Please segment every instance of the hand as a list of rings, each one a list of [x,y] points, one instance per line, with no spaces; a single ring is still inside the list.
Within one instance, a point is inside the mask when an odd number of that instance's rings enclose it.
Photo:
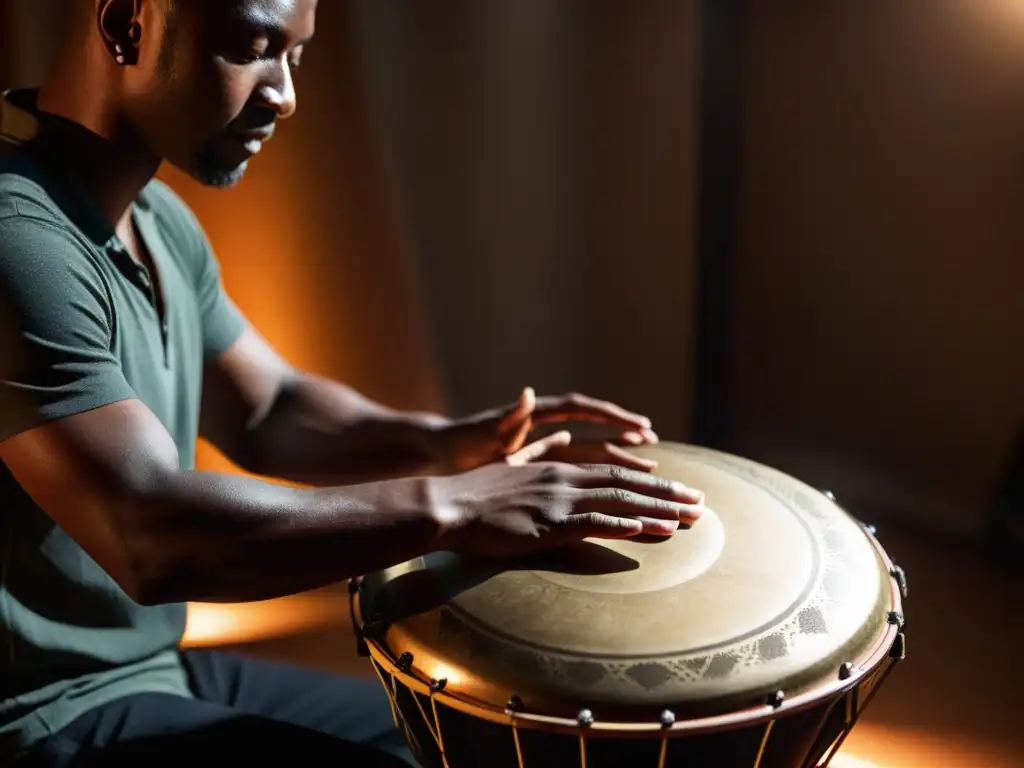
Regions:
[[[519,464],[543,458],[549,461],[567,463],[612,464],[640,471],[650,471],[656,468],[656,462],[631,455],[623,447],[656,443],[658,439],[648,418],[627,411],[616,405],[577,394],[537,398],[532,388],[526,387],[518,401],[509,406],[487,411],[453,423],[442,431],[444,465],[446,472],[462,472],[500,461]],[[530,434],[537,426],[571,421],[586,421],[616,428],[620,433],[612,439],[600,442],[574,442],[567,432],[561,432],[531,444],[526,444]]]
[[[666,536],[674,534],[681,524],[689,525],[700,519],[704,497],[701,492],[657,476],[610,465],[578,466],[546,462],[517,466],[494,464],[466,473],[436,480],[439,504],[448,531],[442,538],[442,548],[478,556],[506,557],[528,554],[589,537],[617,539],[644,534]]]

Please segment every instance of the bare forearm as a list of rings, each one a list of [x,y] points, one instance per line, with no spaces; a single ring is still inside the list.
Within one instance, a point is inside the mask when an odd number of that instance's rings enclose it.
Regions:
[[[195,601],[250,601],[267,599],[312,589],[396,564],[438,547],[443,533],[438,522],[432,480],[414,479],[329,489],[294,489],[238,476],[184,471],[165,478],[135,502],[134,519],[145,518],[145,525],[130,528],[137,533],[126,541],[139,568],[139,600],[148,603]]]
[[[438,430],[448,423],[444,418],[433,414],[402,412],[389,409],[371,401],[347,387],[317,376],[302,374],[291,379],[279,392],[265,416],[249,429],[245,438],[249,469],[259,474],[315,486],[347,485],[409,476],[434,474],[443,460],[439,453]]]

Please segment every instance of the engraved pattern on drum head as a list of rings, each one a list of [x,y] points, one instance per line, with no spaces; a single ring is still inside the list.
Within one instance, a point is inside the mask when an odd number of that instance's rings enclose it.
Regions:
[[[710,564],[677,569],[675,583],[665,587],[665,573],[644,580],[642,567],[634,569],[632,588],[620,583],[616,592],[571,587],[586,582],[588,574],[546,574],[525,568],[488,575],[435,608],[431,622],[404,622],[420,646],[463,665],[472,659],[472,673],[522,691],[569,699],[583,695],[596,704],[639,704],[680,703],[743,696],[780,687],[790,690],[819,680],[867,646],[883,627],[887,603],[879,559],[857,524],[817,491],[780,472],[745,459],[700,448],[663,443],[643,453],[658,457],[664,473],[704,488],[722,520],[723,546]],[[784,592],[768,612],[749,609],[760,580],[772,581],[773,566],[785,572],[771,585]],[[751,589],[742,599],[717,604],[706,601],[716,582],[723,591]],[[783,518],[788,521],[781,546],[768,535]],[[588,641],[585,633],[565,631],[573,620],[597,639]],[[700,616],[685,626],[672,627],[680,616]],[[410,567],[429,570],[435,565],[422,560]],[[678,534],[674,539],[683,542],[699,529]],[[756,544],[743,547],[743,529]],[[629,557],[629,548],[617,547],[612,553]],[[721,626],[713,633],[716,607]],[[767,551],[775,560],[755,559]],[[647,545],[655,552],[669,543]],[[743,559],[752,552],[755,562]]]

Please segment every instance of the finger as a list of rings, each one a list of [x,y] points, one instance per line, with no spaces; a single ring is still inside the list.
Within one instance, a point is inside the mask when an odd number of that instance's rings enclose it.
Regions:
[[[613,403],[599,400],[576,393],[562,396],[548,396],[537,398],[534,418],[537,423],[549,423],[561,421],[589,421],[621,426],[628,429],[645,430],[651,429],[651,421],[647,417],[633,413]]]
[[[499,436],[514,430],[519,431],[523,422],[528,421],[536,406],[536,395],[532,387],[525,387],[518,400],[511,410],[499,423],[497,430]]]
[[[644,533],[644,523],[637,519],[603,514],[595,512],[570,515],[565,521],[564,525],[573,538],[593,538],[616,539],[628,538]]]
[[[698,521],[703,514],[703,506],[696,504],[686,504],[653,497],[631,491],[603,488],[585,492],[576,505],[602,514],[635,518],[647,518],[672,521],[689,525]]]
[[[626,431],[612,441],[619,445],[629,445],[638,446],[646,444],[657,444],[659,441],[659,437],[653,430],[647,429],[643,429],[635,431]]]
[[[511,453],[519,451],[525,445],[533,426],[531,418],[526,418],[512,437],[507,442],[505,446],[506,453]]]
[[[523,447],[505,458],[506,463],[512,466],[521,466],[537,460],[551,451],[569,446],[572,438],[568,431],[560,431]]]
[[[635,518],[643,524],[643,534],[658,536],[670,536],[674,534],[679,530],[680,524],[678,520],[663,520],[655,518],[641,517]]]
[[[656,461],[635,456],[627,451],[610,443],[589,443],[581,442],[570,444],[563,448],[555,448],[549,452],[547,460],[572,464],[611,464],[643,472],[651,472],[659,466]]]
[[[646,472],[641,472],[608,464],[585,464],[578,467],[579,474],[572,478],[572,482],[580,487],[593,488],[608,488],[625,490],[659,498],[690,504],[704,504],[704,492],[689,487],[682,483]]]
[[[609,443],[603,446],[607,456],[601,463],[613,464],[624,467],[638,470],[644,472],[651,472],[658,467],[658,462],[652,459],[647,459],[636,456],[621,448],[613,444]]]

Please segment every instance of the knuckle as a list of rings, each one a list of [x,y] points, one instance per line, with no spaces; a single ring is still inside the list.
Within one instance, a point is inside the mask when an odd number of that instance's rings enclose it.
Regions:
[[[565,470],[561,465],[555,464],[548,464],[543,466],[539,474],[539,479],[544,483],[556,485],[564,484],[565,480]]]
[[[637,501],[637,498],[635,494],[629,491],[621,489],[613,489],[610,495],[611,499],[615,504],[623,506],[631,505],[635,505]]]
[[[612,480],[619,481],[626,481],[630,479],[630,474],[626,468],[615,465],[605,465],[605,471]]]
[[[596,525],[601,517],[598,514],[593,512],[586,512],[571,516],[566,519],[566,522],[576,526],[583,526],[590,527]]]

